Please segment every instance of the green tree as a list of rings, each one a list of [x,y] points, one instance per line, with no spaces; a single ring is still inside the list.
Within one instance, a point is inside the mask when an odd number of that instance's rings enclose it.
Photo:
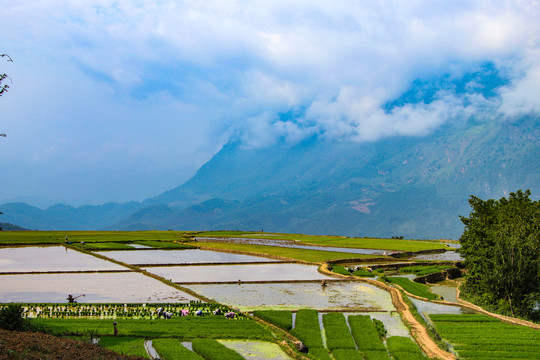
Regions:
[[[473,196],[468,200],[473,210],[468,218],[460,217],[466,228],[460,239],[461,243],[460,252],[464,258],[469,273],[463,290],[481,305],[491,306],[504,313],[531,319],[539,319],[540,284],[540,201],[531,201],[529,189],[524,192],[520,190],[498,200],[492,199],[485,201]]]

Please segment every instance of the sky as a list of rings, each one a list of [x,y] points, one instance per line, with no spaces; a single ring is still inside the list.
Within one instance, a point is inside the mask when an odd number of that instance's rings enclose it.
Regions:
[[[0,202],[23,201],[42,207],[60,202],[72,205],[141,201],[184,183],[230,139],[239,140],[246,149],[271,146],[280,140],[294,144],[315,133],[322,138],[368,142],[391,136],[425,136],[453,119],[489,114],[494,120],[540,112],[540,5],[539,1],[381,0],[292,0],[207,0],[203,1],[147,0],[1,0],[0,53],[8,53],[13,62],[0,58],[0,72],[10,76],[2,82],[11,88],[0,99],[0,132],[8,135],[0,138]],[[439,91],[431,103],[403,104],[390,110],[384,106],[411,88],[415,80],[454,77],[479,70],[487,62],[508,81],[496,90],[497,97],[485,97],[481,86],[471,81],[467,94],[458,94],[447,89]]]

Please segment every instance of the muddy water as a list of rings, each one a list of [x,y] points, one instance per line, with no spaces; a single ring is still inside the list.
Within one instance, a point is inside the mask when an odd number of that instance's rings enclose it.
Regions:
[[[276,260],[269,259],[262,257],[202,250],[194,249],[187,249],[185,250],[156,250],[134,251],[116,251],[96,252],[99,254],[129,264],[186,264],[209,263],[224,263],[247,262],[275,262]]]
[[[79,295],[84,293],[86,297],[80,297],[77,301],[81,303],[109,303],[188,302],[197,298],[175,289],[156,280],[138,273],[92,273],[88,274],[55,274],[21,275],[0,275],[1,286],[0,291],[0,302],[23,302],[36,303],[50,302],[65,303],[68,294]]]
[[[318,283],[283,283],[222,285],[191,285],[185,286],[198,293],[222,303],[240,308],[244,311],[251,311],[257,309],[285,309],[294,310],[305,308],[340,310],[367,310],[390,311],[394,310],[389,293],[376,287],[363,283],[351,281],[329,281],[327,286],[323,287]]]
[[[231,340],[218,340],[218,341],[241,355],[248,360],[286,360],[290,359],[277,344],[261,341],[253,341]]]
[[[103,270],[127,270],[125,267],[73,250],[60,246],[53,246],[49,247],[32,247],[6,248],[0,249],[0,273],[5,272],[38,272],[61,271],[80,271]]]
[[[249,238],[197,238],[197,240],[202,242],[206,241],[217,242],[227,242],[247,244],[261,245],[282,247],[302,249],[317,250],[336,252],[340,252],[360,254],[382,255],[386,253],[393,253],[397,251],[393,250],[367,249],[360,248],[338,247],[331,247],[311,245],[306,245],[292,241],[284,240],[263,239]]]
[[[248,281],[276,281],[299,280],[317,280],[328,279],[328,277],[316,271],[318,267],[313,265],[293,264],[259,264],[257,265],[220,265],[198,266],[185,266],[155,267],[145,268],[147,271],[173,281],[182,283],[199,282],[219,282]]]
[[[449,302],[456,303],[458,302],[457,298],[457,294],[456,285],[444,285],[440,283],[435,284],[429,286],[432,292],[436,294],[441,296],[444,300]]]

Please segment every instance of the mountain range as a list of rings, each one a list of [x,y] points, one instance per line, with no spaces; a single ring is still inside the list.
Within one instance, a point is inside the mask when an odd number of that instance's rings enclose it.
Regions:
[[[317,134],[293,144],[283,140],[264,148],[246,148],[241,141],[232,139],[186,183],[142,202],[73,207],[61,204],[42,209],[22,203],[8,203],[0,205],[2,220],[30,229],[51,230],[81,230],[85,229],[126,230],[172,229],[181,230],[261,230],[275,232],[381,237],[402,236],[409,238],[458,238],[464,229],[458,217],[469,215],[468,197],[473,195],[483,198],[499,198],[519,189],[530,189],[534,198],[540,193],[540,117],[531,115],[512,118],[491,116],[450,121],[427,136],[396,136],[370,142],[333,139]],[[434,84],[415,84],[416,91],[404,94],[388,107],[399,106],[406,102],[432,102],[435,92],[428,89],[448,87],[443,79]],[[474,81],[484,83],[484,97],[496,96],[493,89],[505,82],[492,76],[480,79]],[[454,92],[466,91],[466,86],[453,82]],[[469,81],[465,76],[460,83]]]

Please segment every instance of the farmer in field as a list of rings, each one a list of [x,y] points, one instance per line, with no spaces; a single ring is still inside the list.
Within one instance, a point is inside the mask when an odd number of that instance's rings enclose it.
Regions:
[[[118,332],[117,326],[117,322],[114,322],[113,324],[114,332],[114,336],[117,336]]]

